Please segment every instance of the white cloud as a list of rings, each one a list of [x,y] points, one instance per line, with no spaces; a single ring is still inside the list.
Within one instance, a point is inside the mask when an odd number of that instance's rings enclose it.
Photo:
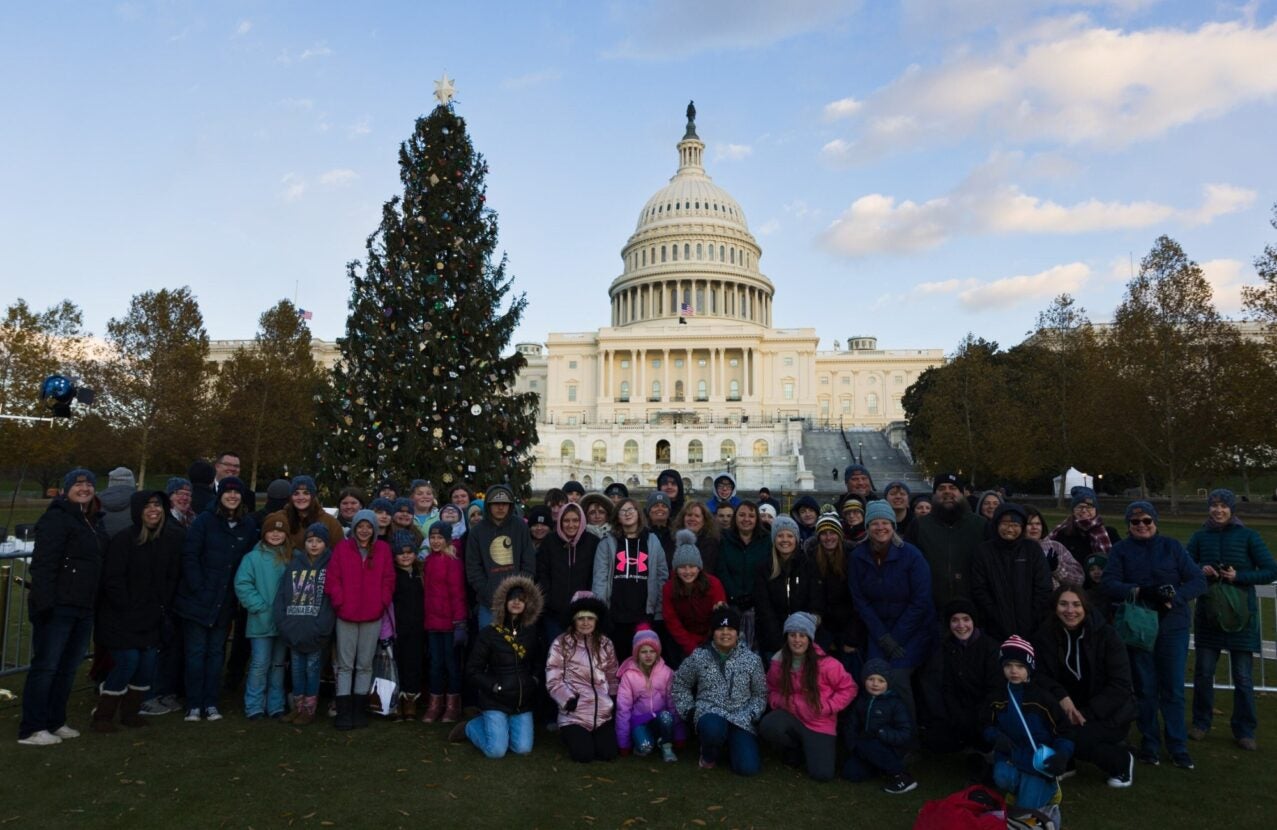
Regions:
[[[1184,221],[1191,225],[1209,224],[1215,218],[1247,208],[1253,203],[1257,196],[1256,191],[1225,184],[1207,184],[1204,189],[1204,201],[1200,208],[1184,215]]]
[[[562,73],[557,70],[543,70],[505,79],[501,82],[504,89],[519,90],[538,86],[561,79]]]
[[[326,41],[319,41],[302,52],[298,59],[302,61],[317,57],[326,57],[332,55],[333,51],[327,45]]]
[[[359,178],[357,173],[351,169],[343,168],[338,168],[327,171],[319,176],[319,184],[326,187],[337,187],[349,185]]]
[[[776,232],[780,229],[781,225],[778,219],[772,218],[762,224],[756,229],[760,236],[768,236]]]
[[[370,134],[372,130],[370,124],[370,116],[365,116],[347,128],[347,135],[352,138]]]
[[[1213,291],[1214,304],[1220,313],[1226,315],[1236,315],[1242,311],[1241,287],[1255,283],[1256,276],[1253,268],[1250,264],[1234,259],[1216,259],[1199,263]]]
[[[282,177],[281,183],[283,187],[281,195],[284,200],[290,202],[300,200],[305,193],[307,188],[306,180],[299,175],[291,172]]]
[[[727,143],[715,144],[715,160],[722,160],[737,161],[742,160],[752,155],[753,150],[751,146],[743,144]]]
[[[911,293],[916,296],[956,295],[959,305],[968,311],[978,312],[1004,309],[1028,302],[1056,296],[1061,293],[1077,293],[1091,277],[1091,269],[1083,263],[1075,262],[1056,266],[1035,274],[1010,276],[985,282],[975,279],[953,279],[937,282],[923,282],[914,287]]]
[[[252,20],[244,19],[239,22],[234,31],[234,37],[241,37],[247,35],[251,30],[253,26]]]
[[[826,104],[823,110],[824,116],[826,120],[836,120],[850,117],[858,112],[863,106],[862,102],[850,97],[846,97]]]
[[[1093,26],[1085,17],[1075,17],[1007,35],[993,51],[964,49],[934,68],[912,66],[886,86],[866,98],[854,115],[861,125],[855,137],[827,143],[822,155],[833,163],[858,163],[898,150],[979,132],[1015,142],[1053,142],[1069,145],[1084,144],[1115,148],[1160,136],[1176,127],[1218,116],[1237,107],[1277,97],[1277,20],[1262,28],[1243,22],[1210,22],[1197,29],[1155,28],[1131,31]]]
[[[614,20],[626,33],[620,42],[606,52],[608,57],[634,59],[659,59],[682,58],[705,52],[760,48],[807,32],[829,29],[851,17],[862,5],[861,0],[806,0],[796,3],[779,3],[772,0],[700,0],[693,2],[678,0],[646,0],[613,5]]]

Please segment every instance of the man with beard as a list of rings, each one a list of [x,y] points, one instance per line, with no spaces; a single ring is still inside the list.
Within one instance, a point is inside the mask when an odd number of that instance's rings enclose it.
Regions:
[[[920,549],[930,568],[933,599],[938,609],[945,607],[953,598],[970,598],[970,564],[975,551],[984,540],[986,520],[971,511],[963,495],[959,478],[955,473],[940,473],[933,480],[933,511],[910,524],[904,539]]]

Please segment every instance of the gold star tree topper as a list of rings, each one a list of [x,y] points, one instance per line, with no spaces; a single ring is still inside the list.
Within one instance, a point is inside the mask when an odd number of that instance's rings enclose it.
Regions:
[[[434,82],[435,86],[434,96],[438,101],[440,105],[447,105],[451,102],[455,95],[455,85],[453,80],[448,77],[445,71],[442,77],[438,80]]]

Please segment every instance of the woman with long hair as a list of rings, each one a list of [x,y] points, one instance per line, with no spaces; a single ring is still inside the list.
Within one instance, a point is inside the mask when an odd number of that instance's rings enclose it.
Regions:
[[[661,592],[668,575],[665,553],[655,534],[644,531],[642,512],[636,500],[628,497],[617,504],[612,530],[599,544],[594,557],[592,593],[608,606],[614,642],[623,644],[618,648],[618,659],[627,659],[634,632],[640,622],[650,623],[662,619]]]
[[[799,530],[796,523],[788,517],[778,517],[772,525],[770,563],[765,562],[757,572],[754,593],[757,617],[756,647],[764,656],[779,649],[784,638],[783,623],[791,614],[801,611],[811,614],[819,624],[824,609],[824,591],[821,578],[815,563],[798,545]]]
[[[665,583],[662,593],[663,617],[673,643],[667,663],[675,670],[682,660],[707,640],[711,632],[709,626],[713,610],[718,604],[726,601],[725,589],[719,579],[705,571],[694,533],[685,528],[676,533],[673,561],[673,575]]]

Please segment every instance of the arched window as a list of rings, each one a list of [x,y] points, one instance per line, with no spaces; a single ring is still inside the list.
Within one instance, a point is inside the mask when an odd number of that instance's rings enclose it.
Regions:
[[[701,243],[697,243],[696,250],[696,256],[697,260],[701,260],[703,257],[703,248]]]
[[[665,439],[659,439],[656,445],[655,459],[657,464],[664,464],[668,465],[670,463],[671,447],[670,442]]]
[[[736,446],[734,441],[730,439],[726,439],[721,442],[720,447],[720,459],[728,461],[736,457]]]
[[[729,255],[731,264],[735,264],[736,260],[736,253],[734,248],[732,248]]]
[[[631,439],[625,442],[623,452],[624,463],[629,464],[634,464],[638,463],[638,458],[639,448],[638,444],[635,440]]]
[[[683,250],[683,255],[685,260],[690,259],[690,246],[688,243],[684,243]]]
[[[666,262],[666,246],[662,244],[661,249],[661,262]]]
[[[674,401],[684,401],[684,382],[680,380],[675,381],[674,394]]]
[[[725,246],[719,245],[719,261],[725,261],[726,259],[725,250]]]
[[[740,400],[740,382],[736,379],[731,379],[729,382],[729,399],[734,400]]]
[[[588,475],[584,475],[582,479],[582,485],[587,491],[593,489],[593,484],[592,477]]]
[[[645,249],[641,254],[641,262],[644,267],[647,263],[647,253]]]
[[[866,403],[868,415],[877,415],[879,411],[879,398],[877,393],[871,392],[866,395]]]
[[[711,244],[706,247],[708,247],[708,257],[710,261],[715,261],[715,247]]]
[[[652,381],[651,398],[654,400],[660,400],[661,396],[661,382],[657,380]]]
[[[596,463],[606,463],[607,459],[607,446],[605,441],[601,440],[596,440],[592,446],[592,461]]]
[[[620,397],[621,401],[626,402],[629,400],[630,388],[628,381],[622,381],[620,384]]]
[[[704,401],[708,399],[708,385],[706,380],[703,379],[698,381],[697,386],[697,400]]]
[[[702,442],[700,440],[694,439],[689,442],[688,449],[688,463],[702,463],[704,454]]]
[[[769,446],[767,441],[763,439],[757,439],[753,445],[753,456],[756,458],[766,458],[769,454]]]
[[[570,461],[575,459],[575,448],[574,443],[570,440],[565,440],[561,443],[560,454],[561,460]]]
[[[702,488],[704,491],[711,492],[713,491],[713,476],[706,476],[702,482]]]
[[[678,261],[679,257],[678,247],[676,243],[670,247],[672,247],[672,261]]]

